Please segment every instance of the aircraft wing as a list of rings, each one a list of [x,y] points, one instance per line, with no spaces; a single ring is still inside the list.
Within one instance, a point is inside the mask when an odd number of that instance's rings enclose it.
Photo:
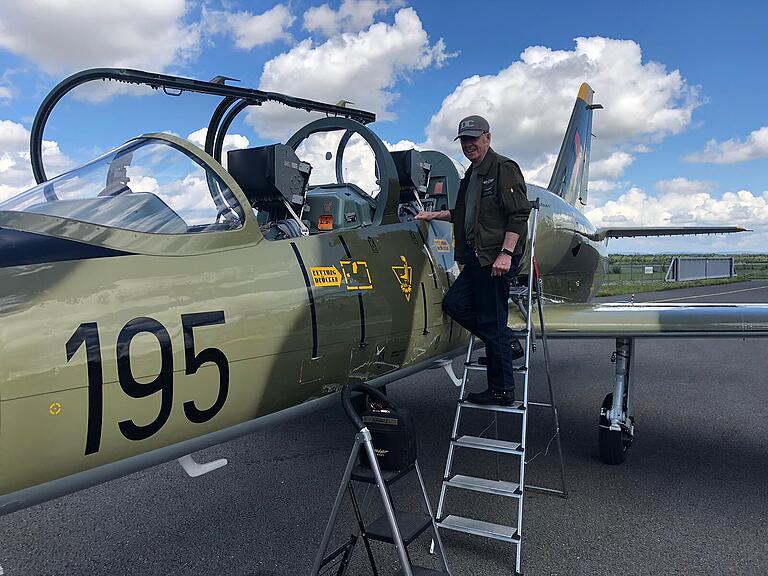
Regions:
[[[746,232],[751,230],[738,226],[691,226],[687,227],[621,227],[599,228],[596,235],[598,240],[603,240],[610,238],[643,237],[666,236],[711,234],[718,234]]]
[[[768,336],[768,304],[696,304],[674,303],[561,303],[543,302],[547,337],[552,338],[676,337],[755,337]],[[515,330],[525,330],[525,323],[516,306],[510,305],[510,326]],[[538,317],[534,322],[538,328]]]

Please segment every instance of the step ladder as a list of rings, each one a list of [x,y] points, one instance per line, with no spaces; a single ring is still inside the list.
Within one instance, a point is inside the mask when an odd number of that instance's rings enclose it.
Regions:
[[[567,497],[558,415],[552,387],[549,357],[541,298],[542,289],[535,258],[535,244],[539,211],[538,199],[533,203],[530,238],[529,270],[527,286],[510,288],[510,302],[515,303],[526,321],[526,330],[512,333],[514,337],[525,341],[522,362],[516,361],[514,370],[518,392],[521,375],[523,382],[523,398],[509,405],[494,405],[476,404],[465,400],[465,392],[471,372],[486,370],[486,366],[474,358],[476,339],[471,336],[465,360],[462,380],[454,377],[451,366],[444,366],[460,390],[437,512],[437,529],[446,529],[494,539],[514,544],[516,548],[515,575],[521,575],[523,507],[526,490],[538,491]],[[526,465],[540,454],[526,460],[527,448],[528,409],[534,407],[550,408],[553,418],[554,434],[543,452],[547,454],[552,441],[556,441],[559,459],[562,488],[556,489],[525,484]],[[513,527],[445,513],[446,495],[449,489],[474,491],[516,501],[517,521]],[[550,402],[529,402],[530,355],[535,348],[535,326],[532,315],[534,302],[537,308]],[[452,473],[457,448],[495,453],[496,459],[496,477],[492,479]],[[462,414],[465,410],[490,412],[493,416],[486,430],[493,428],[494,437],[479,436],[459,435]],[[502,414],[519,415],[520,439],[501,439],[499,421]],[[500,461],[503,456],[519,459],[519,473],[516,479],[502,479]]]
[[[450,576],[446,558],[429,501],[421,471],[416,459],[401,471],[381,470],[373,445],[371,433],[352,406],[351,391],[361,391],[392,407],[392,403],[379,391],[364,384],[346,385],[342,392],[342,401],[346,412],[358,430],[355,440],[330,517],[311,571],[311,576],[345,576],[358,538],[362,538],[374,576],[379,574],[370,542],[373,540],[396,545],[400,566],[397,576]],[[392,504],[390,487],[413,472],[417,475],[421,491],[422,505],[422,514],[408,513],[396,510]],[[350,497],[357,525],[357,533],[353,533],[346,542],[331,552],[327,553],[333,530],[347,491]],[[411,564],[408,546],[428,529],[432,532],[433,549],[437,548],[437,559],[441,568],[431,569]],[[355,482],[377,487],[385,513],[372,522],[366,524],[362,515],[368,497],[367,490],[361,506],[354,489]],[[358,464],[361,449],[366,451],[370,468]]]

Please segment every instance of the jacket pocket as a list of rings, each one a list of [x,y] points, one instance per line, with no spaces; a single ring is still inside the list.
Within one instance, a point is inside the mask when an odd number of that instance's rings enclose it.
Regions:
[[[479,247],[486,249],[500,249],[503,243],[505,235],[504,225],[489,224],[487,221],[481,221],[477,223],[476,232],[476,237],[479,241]]]

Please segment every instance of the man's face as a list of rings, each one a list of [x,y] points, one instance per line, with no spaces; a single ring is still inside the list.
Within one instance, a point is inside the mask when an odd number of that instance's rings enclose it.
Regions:
[[[474,137],[464,136],[460,138],[462,150],[467,159],[474,163],[481,162],[490,146],[490,133],[485,133],[478,137]]]

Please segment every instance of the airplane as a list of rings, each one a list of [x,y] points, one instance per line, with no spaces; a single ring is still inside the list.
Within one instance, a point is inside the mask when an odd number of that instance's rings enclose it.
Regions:
[[[362,381],[379,387],[424,369],[439,367],[465,351],[470,336],[442,312],[441,301],[460,270],[453,259],[452,224],[413,220],[416,209],[442,209],[454,203],[460,176],[451,158],[438,151],[391,152],[368,126],[376,115],[362,110],[225,84],[227,79],[208,82],[135,70],[100,68],[74,74],[57,85],[42,102],[31,129],[31,166],[38,185],[0,204],[0,514],[5,514],[175,458],[192,477],[226,465],[225,459],[200,465],[190,457],[193,452],[334,402],[345,383]],[[596,229],[579,210],[586,201],[593,104],[592,89],[585,83],[580,89],[549,187],[528,186],[528,196],[541,204],[536,256],[548,302],[545,307],[549,337],[616,337],[616,380],[601,409],[599,448],[604,461],[615,464],[624,460],[634,434],[630,379],[634,338],[657,336],[768,336],[768,305],[643,305],[590,303],[605,275],[608,237],[741,232],[741,227]],[[56,104],[75,87],[97,80],[143,85],[174,95],[189,91],[222,98],[209,121],[204,149],[166,132],[141,135],[69,172],[48,179],[41,151],[45,125]],[[286,143],[229,151],[226,170],[221,160],[225,135],[237,115],[247,108],[270,102],[327,115],[300,128]],[[298,156],[306,139],[331,132],[342,133],[335,155],[336,182],[308,185],[312,167]],[[366,141],[375,156],[377,194],[343,180],[344,151],[354,136]]]

